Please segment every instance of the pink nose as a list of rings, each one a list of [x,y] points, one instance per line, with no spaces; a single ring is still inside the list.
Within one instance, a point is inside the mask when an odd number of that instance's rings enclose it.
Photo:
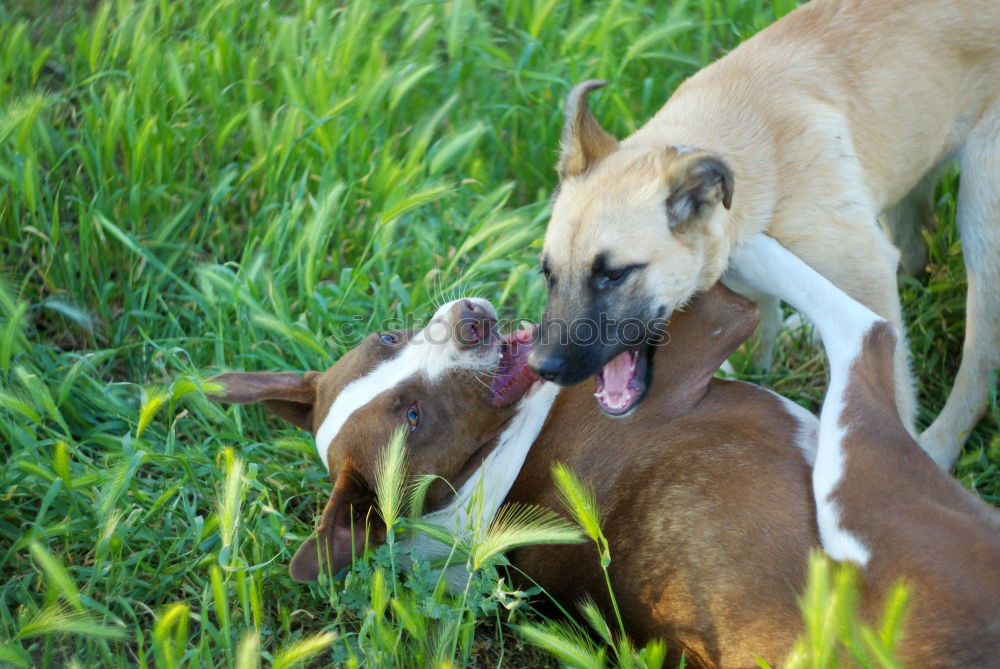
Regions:
[[[484,306],[467,299],[463,299],[456,302],[451,309],[451,320],[454,325],[454,333],[458,345],[463,348],[473,348],[488,340],[492,335],[497,323],[493,314]]]

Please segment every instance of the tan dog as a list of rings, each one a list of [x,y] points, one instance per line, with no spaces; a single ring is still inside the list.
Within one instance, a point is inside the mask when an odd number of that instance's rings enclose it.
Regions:
[[[648,345],[620,324],[634,318],[655,335],[663,318],[724,276],[733,246],[754,233],[767,232],[832,282],[903,331],[895,276],[900,255],[875,222],[881,213],[912,272],[926,262],[921,230],[931,216],[930,202],[939,168],[956,157],[963,171],[957,219],[968,271],[967,329],[962,363],[946,406],[919,441],[941,467],[949,467],[987,405],[989,371],[1000,365],[1000,3],[994,0],[812,0],[682,84],[668,102],[642,129],[620,142],[603,130],[587,109],[587,94],[604,82],[583,82],[568,95],[558,185],[541,261],[549,286],[549,301],[531,366],[540,376],[561,384],[572,384],[598,373],[599,403],[610,414],[628,414],[641,400],[649,379],[643,360]],[[915,403],[903,340],[895,350],[896,396],[903,423],[913,430]],[[573,340],[580,323],[595,323],[601,336]],[[777,303],[772,299],[763,312],[774,315]]]
[[[768,291],[798,308],[818,326],[828,354],[831,372],[830,387],[823,406],[813,481],[819,530],[824,547],[832,557],[857,563],[862,568],[863,607],[871,620],[877,613],[875,593],[885,592],[894,580],[903,577],[912,590],[901,657],[906,666],[983,668],[996,667],[1000,661],[1000,514],[933,464],[907,432],[894,405],[892,355],[898,338],[890,324],[853,300],[767,235],[756,235],[734,249],[733,260],[741,279],[756,289]]]
[[[485,505],[494,511],[501,500],[561,509],[550,473],[552,463],[563,462],[595,488],[613,558],[609,573],[625,624],[635,641],[664,637],[674,657],[683,650],[691,667],[754,667],[757,655],[774,664],[784,658],[802,625],[795,600],[803,585],[808,551],[818,546],[808,464],[818,422],[807,412],[761,387],[712,378],[719,364],[754,330],[758,315],[751,302],[719,286],[698,297],[669,324],[670,342],[656,348],[654,360],[661,373],[641,411],[626,420],[609,419],[595,405],[588,389],[539,382],[526,366],[532,332],[525,329],[502,339],[496,336],[495,312],[487,302],[469,299],[445,305],[424,330],[373,335],[322,374],[223,374],[222,402],[263,402],[281,415],[317,435],[317,445],[334,483],[316,538],[309,539],[296,553],[289,570],[298,581],[317,578],[325,555],[336,572],[365,544],[365,523],[374,542],[383,540],[385,530],[373,508],[374,466],[394,431],[401,425],[411,428],[406,446],[410,472],[439,474],[459,489],[455,500],[443,485],[430,496],[431,515],[442,524],[467,507],[470,491],[480,484]],[[567,606],[589,594],[612,616],[599,562],[591,544],[524,548],[511,555],[512,562]]]

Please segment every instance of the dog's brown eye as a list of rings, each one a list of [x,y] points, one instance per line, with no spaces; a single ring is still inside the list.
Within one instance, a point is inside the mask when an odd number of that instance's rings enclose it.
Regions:
[[[420,416],[419,405],[415,402],[407,409],[406,416],[408,423],[409,423],[411,432],[415,430],[418,426],[420,421]]]
[[[604,269],[600,269],[595,268],[595,284],[597,289],[605,289],[617,285],[629,276],[634,270],[641,269],[646,266],[643,264],[636,264],[618,268]]]
[[[612,286],[621,281],[629,272],[631,268],[625,268],[605,270],[598,279],[597,286],[600,289]]]
[[[545,281],[546,285],[551,285],[552,281],[552,277],[551,272],[547,265],[543,265],[540,270],[544,281]]]

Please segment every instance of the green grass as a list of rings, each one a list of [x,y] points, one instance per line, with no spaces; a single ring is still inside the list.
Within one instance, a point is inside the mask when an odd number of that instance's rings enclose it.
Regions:
[[[545,296],[536,268],[561,123],[561,99],[573,81],[602,76],[613,84],[595,96],[594,111],[619,136],[638,128],[681,80],[791,8],[791,0],[610,1],[507,0],[377,3],[368,1],[62,2],[40,0],[0,4],[0,258],[6,283],[0,302],[0,664],[31,666],[195,666],[225,664],[290,666],[315,651],[322,663],[365,634],[377,559],[349,590],[358,599],[334,608],[328,588],[296,586],[285,573],[292,552],[309,533],[329,486],[309,438],[250,408],[219,409],[198,389],[208,370],[322,369],[379,321],[425,315],[445,297],[476,292],[503,304],[509,316],[537,317]],[[933,267],[928,280],[902,284],[925,422],[942,406],[960,357],[965,279],[952,220],[956,180],[953,176],[938,191],[942,226],[931,234]],[[506,633],[507,617],[468,608],[449,638],[462,640],[451,661],[535,664],[539,654]],[[823,363],[818,351],[791,342],[768,375],[745,374],[815,408],[821,396]],[[977,428],[958,467],[959,478],[994,503],[1000,503],[1000,451],[994,414]],[[425,617],[448,602],[421,578],[404,582],[384,567],[384,583],[410,583]],[[486,579],[475,585],[484,593],[497,587]],[[493,603],[520,601],[503,593]]]

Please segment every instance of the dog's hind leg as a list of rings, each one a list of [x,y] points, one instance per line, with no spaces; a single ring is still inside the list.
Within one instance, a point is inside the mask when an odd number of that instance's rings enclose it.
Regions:
[[[959,454],[972,429],[986,411],[988,400],[988,382],[990,371],[1000,366],[1000,104],[996,104],[992,110],[973,130],[959,155],[961,181],[958,197],[957,220],[968,277],[965,337],[961,364],[951,392],[941,413],[919,439],[921,444],[943,468],[950,468]]]
[[[911,435],[915,435],[916,398],[909,365],[896,277],[900,254],[877,223],[873,212],[868,212],[859,207],[829,224],[810,226],[808,235],[786,236],[777,231],[775,235],[787,248],[853,298],[893,324],[901,335],[898,339],[894,358],[896,401],[900,416]],[[834,210],[833,205],[820,209]]]
[[[881,214],[879,219],[893,243],[901,252],[900,266],[903,272],[909,276],[918,277],[925,273],[928,260],[928,248],[922,232],[926,229],[933,229],[936,225],[933,202],[934,188],[938,180],[938,170],[932,170],[911,192],[898,203]]]

